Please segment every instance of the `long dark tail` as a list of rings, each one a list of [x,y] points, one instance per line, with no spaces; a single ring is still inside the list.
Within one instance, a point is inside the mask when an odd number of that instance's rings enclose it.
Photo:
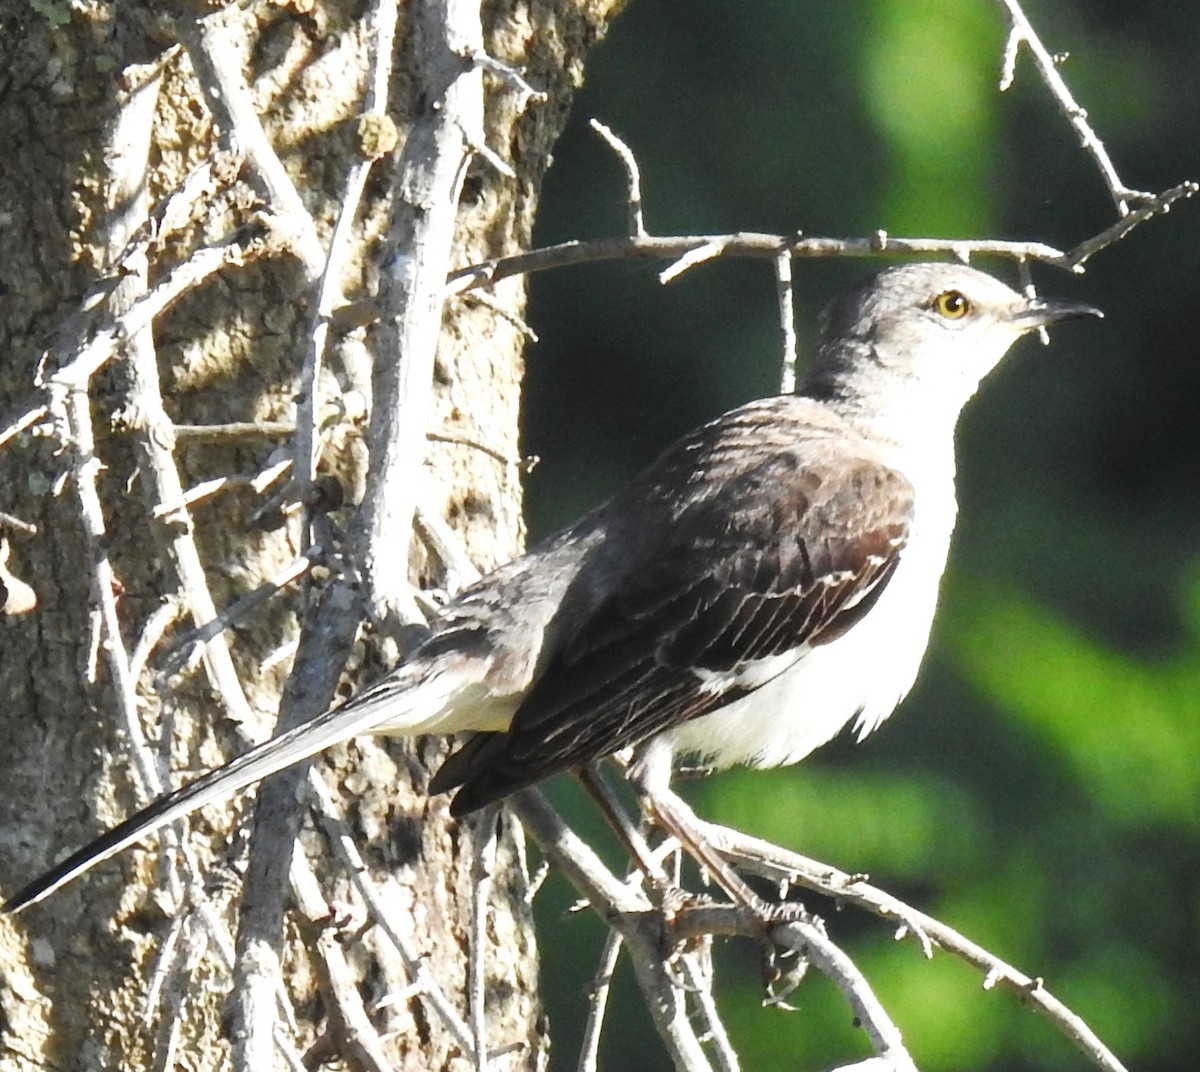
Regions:
[[[437,686],[432,697],[425,696],[421,684],[438,684],[411,673],[411,665],[387,677],[347,704],[336,708],[261,744],[219,768],[202,775],[186,785],[155,800],[123,822],[73,854],[11,896],[0,911],[13,914],[38,901],[106,859],[174,821],[207,804],[224,800],[246,787],[352,737],[378,730],[401,734],[427,732],[436,728],[426,724],[445,700]]]

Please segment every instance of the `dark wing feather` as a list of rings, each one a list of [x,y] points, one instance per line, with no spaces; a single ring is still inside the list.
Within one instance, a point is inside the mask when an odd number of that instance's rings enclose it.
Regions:
[[[518,710],[509,731],[473,745],[469,756],[452,759],[434,780],[437,791],[463,786],[453,804],[454,813],[465,813],[560,770],[607,755],[685,721],[715,711],[745,693],[735,685],[720,693],[704,687],[705,675],[732,674],[754,661],[831,641],[853,626],[877,599],[898,561],[912,515],[912,489],[902,474],[859,459],[814,482],[791,455],[777,456],[680,512],[666,533],[647,533],[648,553],[608,587],[606,596],[575,625]]]

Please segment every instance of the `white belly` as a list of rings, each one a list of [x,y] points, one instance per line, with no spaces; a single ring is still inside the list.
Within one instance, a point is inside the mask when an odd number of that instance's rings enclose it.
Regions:
[[[846,634],[829,644],[801,650],[788,666],[752,692],[722,708],[664,733],[675,754],[692,756],[720,768],[739,764],[767,768],[796,762],[827,742],[856,717],[859,740],[874,729],[895,709],[913,685],[927,645],[936,605],[938,583],[944,568],[954,519],[952,511],[947,518],[923,518],[924,524],[915,527],[893,575],[872,610]],[[776,665],[790,661],[776,655]]]

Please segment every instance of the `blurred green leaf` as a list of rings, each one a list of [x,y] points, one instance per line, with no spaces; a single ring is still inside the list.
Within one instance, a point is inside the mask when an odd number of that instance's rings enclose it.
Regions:
[[[891,880],[922,879],[943,869],[946,859],[964,867],[975,857],[984,821],[971,797],[948,780],[857,768],[831,770],[815,764],[769,771],[732,770],[720,773],[692,794],[703,798],[701,807],[706,817],[853,871],[864,870]]]
[[[883,225],[900,233],[971,236],[989,231],[993,221],[990,174],[997,123],[996,57],[1003,30],[990,6],[951,0],[875,0],[869,7],[870,30],[864,37],[860,61],[867,104],[887,143],[891,180],[884,198]]]
[[[943,611],[944,632],[959,668],[975,688],[1031,732],[1075,774],[1082,789],[1117,823],[1172,822],[1194,827],[1200,814],[1200,725],[1200,648],[1194,643],[1174,657],[1155,663],[1111,649],[1089,638],[1049,610],[1012,589],[979,580],[959,579]]]

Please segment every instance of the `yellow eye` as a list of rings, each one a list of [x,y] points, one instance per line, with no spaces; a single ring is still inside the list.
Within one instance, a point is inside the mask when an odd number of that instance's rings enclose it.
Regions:
[[[971,311],[971,303],[962,293],[956,290],[950,290],[940,294],[934,299],[933,306],[937,313],[951,320],[961,319]]]

